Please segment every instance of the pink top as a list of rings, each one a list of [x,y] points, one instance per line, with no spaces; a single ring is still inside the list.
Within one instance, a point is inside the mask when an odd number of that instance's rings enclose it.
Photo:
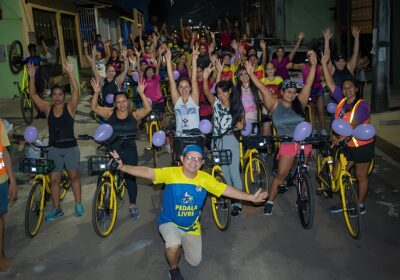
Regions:
[[[257,121],[257,106],[254,100],[254,97],[252,92],[248,89],[246,90],[242,88],[241,99],[244,108],[245,114],[245,118],[250,120],[253,122]]]
[[[152,79],[147,79],[146,82],[145,95],[154,103],[163,103],[163,99],[160,87],[160,79],[161,79],[159,75],[155,74]]]
[[[323,87],[321,83],[321,69],[319,65],[317,65],[316,72],[316,74],[313,85],[312,84],[312,89],[318,89],[319,91],[323,91]],[[310,69],[311,66],[307,63],[304,68],[302,73],[303,75],[303,83],[307,83],[306,82]]]

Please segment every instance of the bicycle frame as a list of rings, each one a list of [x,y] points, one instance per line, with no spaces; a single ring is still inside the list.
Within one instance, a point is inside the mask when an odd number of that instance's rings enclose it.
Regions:
[[[109,179],[112,187],[111,189],[110,200],[110,209],[112,209],[116,206],[113,204],[117,203],[116,194],[116,174],[117,173],[113,174],[108,170],[104,172],[101,177],[101,181],[102,183],[105,179]],[[99,208],[101,209],[103,208],[104,198],[104,193],[102,193],[101,198],[101,199],[99,202]]]

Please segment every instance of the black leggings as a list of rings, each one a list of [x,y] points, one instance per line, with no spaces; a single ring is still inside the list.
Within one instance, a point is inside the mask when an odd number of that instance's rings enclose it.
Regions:
[[[118,147],[115,148],[122,159],[124,164],[132,165],[136,166],[138,163],[138,155],[136,145],[130,145],[124,148]],[[129,195],[129,200],[132,205],[132,203],[136,204],[137,194],[138,190],[137,188],[136,177],[126,173],[125,172],[124,177],[126,179],[128,195]]]

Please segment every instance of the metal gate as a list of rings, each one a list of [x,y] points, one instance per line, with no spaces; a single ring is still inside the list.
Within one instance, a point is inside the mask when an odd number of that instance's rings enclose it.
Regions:
[[[84,40],[88,42],[89,52],[91,52],[91,46],[94,44],[95,36],[97,32],[96,23],[96,16],[95,9],[91,8],[86,8],[88,9],[81,9],[78,11],[79,17],[79,27],[82,38]]]
[[[78,52],[77,37],[76,33],[75,16],[71,15],[63,14],[61,14],[61,22],[63,37],[64,42],[65,54],[67,56],[74,56],[79,57]]]

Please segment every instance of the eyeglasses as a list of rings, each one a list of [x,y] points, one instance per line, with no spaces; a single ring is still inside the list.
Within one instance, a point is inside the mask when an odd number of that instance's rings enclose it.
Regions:
[[[186,157],[188,161],[192,162],[201,163],[203,162],[203,158],[202,157],[198,157],[187,155],[184,156]]]

